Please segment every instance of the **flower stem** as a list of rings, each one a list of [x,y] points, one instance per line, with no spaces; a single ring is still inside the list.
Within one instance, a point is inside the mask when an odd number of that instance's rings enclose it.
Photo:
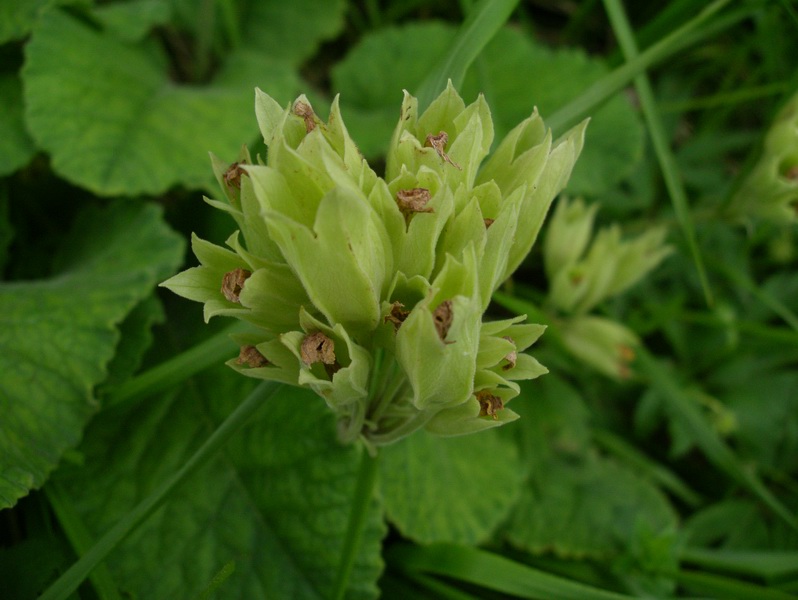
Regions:
[[[361,453],[361,461],[353,499],[351,504],[347,530],[335,583],[333,599],[340,600],[344,598],[351,574],[360,546],[374,492],[377,476],[379,454],[372,455],[364,446]]]

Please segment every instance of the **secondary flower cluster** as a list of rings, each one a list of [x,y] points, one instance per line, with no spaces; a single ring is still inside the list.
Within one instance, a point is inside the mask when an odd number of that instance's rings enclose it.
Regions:
[[[204,303],[205,319],[218,315],[237,317],[252,325],[252,332],[239,335],[240,355],[227,363],[245,375],[307,387],[322,397],[338,418],[340,436],[345,442],[360,438],[372,445],[388,444],[422,427],[442,435],[458,435],[493,427],[518,418],[505,404],[520,391],[515,381],[534,378],[547,370],[523,352],[542,334],[543,326],[523,323],[524,317],[492,322],[481,320],[494,290],[515,270],[532,247],[553,197],[564,187],[583,145],[585,122],[554,141],[536,111],[508,134],[484,165],[494,134],[490,111],[482,95],[467,107],[451,85],[420,115],[417,100],[406,92],[388,153],[385,178],[379,177],[362,157],[344,125],[336,98],[324,123],[302,95],[286,109],[258,89],[256,96],[256,115],[268,152],[266,163],[253,163],[245,150],[231,167],[214,160],[214,168],[226,200],[207,202],[231,214],[240,228],[227,241],[229,250],[193,237],[193,250],[202,265],[178,274],[163,284],[184,297]]]
[[[798,94],[794,94],[779,112],[765,137],[762,154],[731,200],[729,211],[733,216],[743,219],[755,217],[771,220],[779,223],[790,224],[795,223],[798,218]]]
[[[587,205],[581,200],[570,201],[561,197],[549,223],[544,244],[544,264],[549,283],[549,292],[546,301],[547,307],[559,313],[560,334],[563,344],[572,355],[606,375],[616,378],[625,378],[631,375],[629,365],[634,357],[634,347],[640,343],[637,337],[630,329],[613,319],[587,314],[601,302],[624,292],[657,266],[670,253],[671,248],[664,244],[666,230],[660,227],[652,228],[635,238],[623,240],[618,225],[606,227],[593,236],[593,227],[598,204]]]

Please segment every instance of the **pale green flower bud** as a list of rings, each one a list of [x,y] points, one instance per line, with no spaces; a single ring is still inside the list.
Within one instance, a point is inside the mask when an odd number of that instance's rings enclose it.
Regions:
[[[467,107],[451,85],[419,117],[416,98],[406,94],[387,160],[387,178],[379,178],[361,156],[344,125],[336,97],[326,122],[319,118],[304,95],[285,108],[258,89],[255,114],[269,154],[255,165],[245,149],[229,168],[214,157],[213,165],[224,199],[207,201],[232,215],[239,227],[224,249],[195,238],[193,248],[201,264],[163,283],[186,298],[204,303],[205,317],[232,316],[249,322],[255,329],[235,336],[241,352],[227,364],[244,375],[306,387],[322,397],[338,419],[341,440],[363,439],[370,447],[390,443],[422,427],[440,435],[459,435],[501,425],[518,417],[505,405],[519,393],[518,381],[539,376],[547,370],[524,351],[544,332],[541,326],[521,323],[524,318],[482,323],[492,293],[523,259],[533,242],[551,200],[564,185],[581,148],[584,123],[553,144],[537,113],[512,132],[480,173],[481,164],[493,141],[493,124],[483,96]]]
[[[665,228],[652,228],[636,238],[622,241],[620,228],[615,225],[600,230],[593,240],[586,255],[582,256],[588,243],[596,208],[585,208],[583,203],[578,200],[572,204],[563,201],[556,211],[545,244],[545,251],[553,253],[553,258],[545,257],[546,270],[550,281],[549,303],[564,313],[586,313],[607,298],[620,294],[636,283],[659,264],[672,250],[664,244],[666,232]],[[568,233],[574,236],[574,249],[567,248]]]
[[[586,205],[581,198],[571,202],[566,197],[561,197],[547,226],[547,230],[544,242],[544,259],[545,271],[550,280],[560,271],[576,263],[584,253],[590,240],[598,204]]]
[[[532,115],[512,130],[502,142],[479,174],[477,183],[494,180],[506,198],[518,190],[522,190],[515,238],[510,250],[506,267],[499,281],[503,280],[515,271],[529,252],[540,230],[550,205],[554,198],[565,186],[583,146],[587,120],[581,123],[569,131],[556,142],[552,143],[551,133],[546,130],[536,110]]]
[[[762,154],[756,164],[732,199],[728,209],[732,216],[739,218],[764,218],[787,224],[795,222],[798,215],[798,94],[795,94],[777,115],[765,138]]]
[[[635,356],[635,347],[639,345],[639,339],[629,328],[609,319],[588,315],[578,315],[566,319],[560,329],[561,339],[567,349],[577,358],[589,366],[606,375],[618,379],[628,379],[632,374],[630,366]]]

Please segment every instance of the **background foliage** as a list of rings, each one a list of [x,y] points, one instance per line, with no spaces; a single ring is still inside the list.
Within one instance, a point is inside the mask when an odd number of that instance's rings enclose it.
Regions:
[[[343,554],[353,556],[346,598],[593,598],[652,597],[792,598],[798,596],[798,285],[795,219],[762,219],[753,201],[733,204],[761,155],[765,136],[780,107],[798,90],[798,12],[789,0],[716,1],[699,26],[675,36],[699,12],[693,0],[642,3],[522,1],[466,72],[459,90],[467,102],[483,91],[492,109],[499,139],[536,106],[557,134],[586,105],[592,118],[583,155],[565,193],[600,205],[597,227],[618,223],[629,236],[665,226],[673,253],[639,285],[600,304],[592,314],[625,324],[643,341],[630,370],[607,376],[562,343],[568,320],[549,304],[540,243],[490,309],[496,318],[519,312],[550,326],[534,353],[552,372],[526,386],[512,408],[523,417],[512,425],[471,437],[442,440],[420,433],[384,450],[358,548],[345,545],[351,506],[358,486],[360,450],[337,444],[332,419],[317,397],[280,387],[222,450],[205,462],[72,593],[74,598],[330,598]],[[236,352],[219,323],[203,324],[200,307],[156,291],[156,284],[183,266],[190,232],[220,244],[231,228],[224,214],[204,208],[200,196],[216,194],[208,151],[232,163],[243,143],[263,154],[252,107],[255,85],[286,104],[301,92],[322,107],[338,92],[348,129],[378,169],[405,89],[415,93],[451,50],[471,3],[442,0],[247,0],[1,1],[0,6],[0,511],[0,597],[23,600],[40,595],[100,538],[182,467],[253,389],[253,384],[218,364]],[[795,189],[798,130],[779,176]],[[501,11],[500,2],[481,2],[479,9]]]

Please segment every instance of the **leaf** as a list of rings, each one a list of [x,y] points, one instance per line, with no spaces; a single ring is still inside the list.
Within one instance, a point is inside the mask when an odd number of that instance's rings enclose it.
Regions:
[[[21,82],[16,75],[4,74],[0,76],[0,176],[8,175],[27,164],[35,152],[35,146],[25,127],[23,113],[22,88]]]
[[[676,527],[676,514],[659,490],[631,471],[597,455],[587,443],[586,430],[588,413],[579,396],[574,390],[553,376],[547,376],[534,386],[538,394],[526,402],[518,402],[523,445],[532,464],[529,478],[507,527],[507,539],[518,548],[537,554],[552,552],[563,557],[607,557],[616,555],[629,545],[642,527],[655,534]]]
[[[108,366],[109,375],[103,383],[103,390],[116,390],[118,385],[131,377],[139,369],[143,356],[153,341],[152,328],[155,324],[162,323],[165,317],[160,300],[153,294],[146,298],[136,306],[119,326],[121,337],[115,356]]]
[[[226,447],[224,453],[197,472],[148,520],[105,560],[121,591],[140,597],[195,599],[203,593],[224,567],[234,560],[235,570],[220,585],[218,595],[256,600],[270,598],[327,599],[336,575],[359,464],[359,448],[337,443],[333,415],[317,396],[295,388],[283,388]],[[59,471],[59,482],[89,530],[98,538],[182,464],[252,387],[251,381],[220,365],[177,394],[162,396],[159,400],[102,413],[89,425],[82,448],[86,467]],[[373,501],[351,580],[347,599],[377,598],[376,581],[382,568],[380,544],[385,531],[377,501]]]
[[[343,0],[293,0],[289,3],[282,0],[251,0],[243,3],[238,13],[243,16],[241,25],[243,29],[242,36],[246,46],[275,58],[285,60],[296,66],[312,56],[321,41],[335,37],[344,28],[344,17],[348,4]]]
[[[98,31],[57,9],[44,13],[26,49],[26,64],[23,71],[26,93],[26,113],[30,130],[39,145],[51,154],[53,168],[66,179],[102,195],[158,194],[175,185],[201,186],[210,179],[208,151],[222,157],[236,157],[241,144],[255,139],[258,132],[252,109],[255,85],[260,85],[272,95],[286,100],[297,90],[297,75],[289,65],[245,50],[231,53],[216,78],[207,86],[177,85],[168,79],[164,53],[152,44],[125,44],[107,31]]]
[[[48,5],[53,4],[55,0],[27,0],[24,2],[0,2],[0,44],[15,40],[24,38],[30,32],[34,25],[37,15],[41,9]]]
[[[98,20],[107,30],[115,35],[121,40],[127,42],[134,42],[143,38],[153,26],[165,24],[171,16],[170,5],[160,0],[134,0],[126,2],[102,5],[96,9],[95,14]]]
[[[117,326],[139,301],[149,294],[157,282],[176,268],[182,256],[182,240],[163,223],[159,210],[153,205],[136,206],[125,204],[106,209],[85,211],[75,224],[62,253],[64,270],[49,280],[7,283],[0,285],[0,365],[3,378],[0,387],[0,492],[0,507],[11,506],[31,489],[41,486],[64,452],[76,444],[86,423],[98,407],[91,390],[103,379],[119,338]]]
[[[500,522],[504,519],[518,497],[524,474],[524,469],[515,447],[493,429],[468,436],[445,438],[432,435],[423,430],[381,450],[380,485],[387,516],[403,535],[420,543],[453,542],[472,544],[485,541]]]
[[[367,157],[384,153],[397,117],[396,108],[400,89],[414,90],[452,42],[457,29],[445,24],[429,21],[396,28],[385,28],[365,36],[332,71],[333,87],[339,92],[349,131]],[[488,44],[466,77],[461,94],[467,102],[483,91],[491,108],[496,128],[497,143],[513,127],[532,113],[537,105],[544,119],[562,105],[579,95],[584,88],[608,72],[603,63],[586,55],[580,50],[549,50],[518,31],[505,28]],[[571,178],[568,190],[575,194],[596,194],[609,188],[629,173],[642,156],[643,130],[639,119],[623,97],[617,95],[596,112],[587,130],[585,147]]]

